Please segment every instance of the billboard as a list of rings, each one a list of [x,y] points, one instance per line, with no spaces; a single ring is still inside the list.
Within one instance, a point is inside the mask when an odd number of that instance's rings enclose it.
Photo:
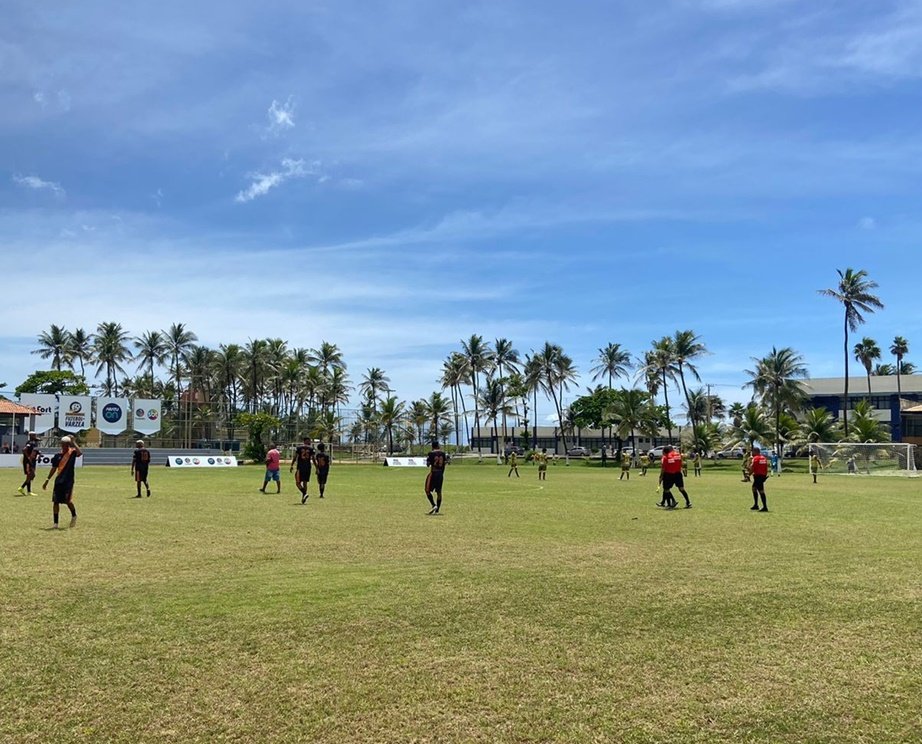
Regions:
[[[128,399],[120,398],[101,397],[96,399],[96,427],[103,433],[113,435],[120,434],[128,428],[128,419],[129,403]]]
[[[24,393],[20,395],[20,404],[34,408],[39,412],[36,416],[33,430],[40,434],[46,432],[55,426],[55,411],[57,404],[57,399],[55,394],[49,394]]]
[[[196,468],[233,467],[237,466],[237,458],[233,456],[215,455],[198,455],[194,456],[186,455],[174,455],[167,458],[167,466],[173,468]]]
[[[161,427],[162,404],[160,400],[148,399],[135,399],[132,406],[133,414],[133,429],[138,432],[144,434],[153,434],[159,431]]]
[[[73,433],[90,428],[91,397],[87,396],[77,396],[61,395],[58,410],[58,426],[61,430]]]

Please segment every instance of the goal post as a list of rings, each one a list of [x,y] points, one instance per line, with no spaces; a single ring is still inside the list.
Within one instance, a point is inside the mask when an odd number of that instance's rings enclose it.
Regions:
[[[818,442],[804,445],[803,450],[811,455],[816,454],[819,460],[821,472],[836,474],[874,475],[916,475],[915,444],[886,442],[876,443],[831,442]],[[811,471],[813,466],[811,457]]]

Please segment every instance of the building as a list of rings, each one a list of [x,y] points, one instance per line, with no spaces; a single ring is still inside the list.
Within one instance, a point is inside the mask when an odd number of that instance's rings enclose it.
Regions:
[[[505,433],[505,442],[529,449],[534,445],[536,449],[546,448],[549,453],[565,454],[562,434],[558,426],[538,426],[536,432],[533,427],[524,428],[520,426],[507,425]],[[618,440],[615,434],[606,429],[604,433],[598,430],[583,428],[567,433],[567,443],[569,447],[582,446],[596,452],[601,450],[603,444],[611,449],[617,449]],[[479,428],[472,427],[470,437],[471,452],[480,451],[484,454],[504,452],[504,434],[502,426],[494,428],[490,425],[484,425]],[[635,431],[635,447],[638,453],[643,453],[656,446],[667,444],[669,439],[664,431],[660,437],[651,438]],[[682,428],[677,428],[674,432],[674,441],[678,440]],[[622,440],[622,446],[627,447],[631,446],[630,438]]]
[[[36,412],[33,408],[16,403],[0,396],[0,447],[18,451],[25,443],[28,438],[28,431],[34,424]]]
[[[872,376],[870,378],[870,396],[868,392],[868,380],[866,376],[849,378],[848,410],[852,410],[861,400],[869,400],[876,418],[890,426],[892,441],[922,443],[922,413],[911,410],[922,405],[922,375],[903,375],[899,377],[901,392],[897,392],[897,376]],[[813,378],[802,383],[812,406],[826,408],[837,421],[841,418],[844,388],[844,378]]]

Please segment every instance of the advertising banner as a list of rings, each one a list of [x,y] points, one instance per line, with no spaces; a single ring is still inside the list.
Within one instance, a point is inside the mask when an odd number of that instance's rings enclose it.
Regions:
[[[393,467],[427,467],[427,457],[385,457],[385,465]]]
[[[74,396],[62,395],[59,402],[58,415],[58,428],[68,432],[76,432],[90,428],[91,397],[87,396]]]
[[[22,468],[22,454],[0,454],[0,468]],[[50,469],[51,458],[58,450],[58,448],[50,448],[47,452],[44,450],[36,461],[36,469],[38,473],[44,469]],[[82,456],[75,460],[75,467],[82,467],[83,461]]]
[[[101,397],[96,399],[96,427],[103,433],[113,435],[120,434],[128,428],[128,420],[129,400],[122,398],[115,398]]]
[[[237,466],[237,458],[233,456],[213,455],[192,456],[186,455],[175,455],[167,458],[167,467],[186,468],[233,467]]]
[[[32,407],[38,410],[39,414],[35,418],[34,430],[38,433],[43,433],[53,428],[55,424],[55,409],[57,405],[57,397],[53,394],[45,394],[23,393],[20,397],[20,402],[22,405]]]
[[[161,419],[162,407],[161,400],[147,399],[135,399],[133,403],[133,429],[138,432],[144,434],[153,434],[159,431],[161,427]]]

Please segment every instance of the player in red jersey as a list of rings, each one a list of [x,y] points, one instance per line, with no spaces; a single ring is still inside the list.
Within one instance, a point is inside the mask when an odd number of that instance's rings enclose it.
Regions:
[[[750,467],[752,475],[752,491],[754,503],[750,510],[768,512],[764,485],[768,476],[769,461],[761,452],[760,448],[753,447]],[[759,508],[759,497],[761,497],[762,508]]]
[[[684,487],[684,481],[682,469],[682,454],[670,446],[666,446],[663,451],[661,466],[660,481],[663,487],[663,494],[662,501],[656,505],[666,508],[675,508],[677,503],[671,492],[671,487],[676,486],[685,499],[685,508],[692,508],[689,496]]]

